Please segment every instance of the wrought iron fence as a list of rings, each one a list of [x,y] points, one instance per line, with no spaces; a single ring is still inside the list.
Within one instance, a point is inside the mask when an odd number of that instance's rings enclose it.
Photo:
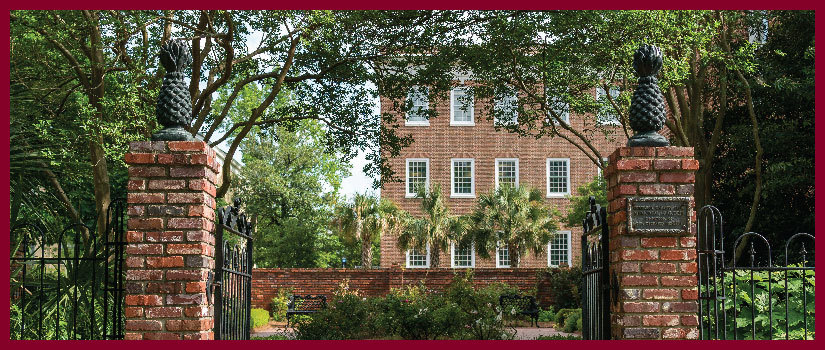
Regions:
[[[10,230],[13,245],[11,260],[11,325],[10,334],[12,339],[122,339],[124,322],[123,311],[124,296],[123,279],[123,256],[125,224],[125,201],[121,199],[112,202],[107,211],[107,229],[102,235],[83,223],[70,224],[56,235],[51,235],[38,225],[27,223],[17,225]]]
[[[581,238],[582,260],[582,333],[583,339],[610,339],[610,290],[609,267],[609,235],[606,209],[595,203],[595,198],[590,196],[590,209],[583,222],[583,234]]]
[[[715,206],[705,206],[699,211],[698,236],[699,305],[699,326],[701,339],[814,339],[814,257],[806,248],[814,246],[814,236],[807,233],[798,233],[789,238],[784,247],[784,262],[778,266],[773,262],[771,246],[767,239],[758,233],[750,232],[740,235],[735,241],[734,248],[744,241],[749,245],[744,257],[745,262],[735,261],[731,263],[725,260],[722,213]]]

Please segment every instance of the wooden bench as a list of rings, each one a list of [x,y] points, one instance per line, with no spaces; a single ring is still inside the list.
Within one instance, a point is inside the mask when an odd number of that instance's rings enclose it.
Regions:
[[[317,312],[326,308],[326,295],[290,295],[286,315],[288,328],[289,326],[292,315],[308,315]]]
[[[505,295],[501,295],[499,299],[501,309],[503,314],[510,314],[513,310],[520,314],[529,316],[531,319],[531,327],[534,323],[538,327],[539,308],[537,303],[535,297],[527,295],[525,296],[513,294],[507,294]]]

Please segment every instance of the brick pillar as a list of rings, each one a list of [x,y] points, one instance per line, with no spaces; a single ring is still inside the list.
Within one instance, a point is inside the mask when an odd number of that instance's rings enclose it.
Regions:
[[[695,172],[698,168],[698,161],[693,158],[693,147],[620,147],[609,158],[609,166],[606,171],[610,237],[610,263],[611,277],[618,285],[618,299],[612,303],[612,339],[698,339],[697,264],[694,192]],[[673,220],[661,227],[661,221],[683,218],[683,223],[675,224]],[[679,205],[678,209],[667,211],[670,205]],[[664,213],[671,215],[657,216]]]
[[[150,142],[132,142],[124,160],[128,165],[128,228],[125,261],[126,294],[125,299],[125,339],[213,339],[213,308],[207,300],[206,285],[208,272],[214,267],[214,230],[216,181],[220,166],[215,160],[214,151],[206,143],[199,141],[154,141]]]

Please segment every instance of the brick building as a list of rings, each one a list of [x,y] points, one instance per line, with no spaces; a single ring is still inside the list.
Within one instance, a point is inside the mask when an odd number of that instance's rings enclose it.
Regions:
[[[507,181],[540,189],[548,203],[565,213],[569,204],[566,195],[574,194],[578,187],[592,180],[600,170],[591,160],[573,145],[560,137],[523,137],[503,129],[496,130],[494,123],[515,122],[517,117],[514,112],[512,121],[491,120],[483,111],[490,109],[492,101],[468,98],[461,83],[449,93],[449,100],[431,103],[421,89],[413,87],[409,96],[416,108],[436,110],[437,117],[428,120],[415,109],[400,118],[399,135],[411,134],[415,142],[401,150],[400,156],[389,158],[389,165],[399,177],[402,182],[386,182],[381,191],[381,196],[394,202],[415,216],[421,215],[420,202],[412,193],[416,183],[424,183],[428,186],[439,182],[451,214],[467,214],[474,208],[480,194],[493,190],[500,182]],[[556,237],[539,256],[529,253],[521,258],[521,267],[537,268],[579,263],[581,226],[568,227],[562,223],[562,228]],[[450,248],[440,254],[441,267],[504,268],[509,267],[506,249],[491,254],[491,259],[477,259],[472,247],[457,249],[452,243]],[[430,268],[427,252],[401,251],[397,246],[397,237],[387,235],[381,237],[381,268],[400,266],[410,268]],[[626,138],[612,115],[597,118],[617,130],[609,137],[594,132],[591,140],[605,159],[617,147],[626,145]],[[586,124],[584,118],[574,113],[565,114],[573,129],[582,130]],[[390,113],[394,101],[381,97],[381,113]],[[517,96],[499,98],[496,107],[511,105]],[[605,93],[599,89],[593,92],[599,98]],[[592,129],[593,120],[592,116],[587,123]],[[547,250],[553,251],[548,258]]]

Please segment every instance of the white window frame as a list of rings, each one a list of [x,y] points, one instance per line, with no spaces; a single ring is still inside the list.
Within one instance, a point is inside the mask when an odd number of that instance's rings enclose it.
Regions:
[[[425,99],[424,107],[422,107],[422,110],[429,110],[428,88],[424,87],[423,89],[418,86],[413,86],[409,91],[407,97],[409,100],[414,92],[419,92],[418,89],[422,89],[425,91],[420,91]],[[405,116],[405,126],[430,126],[429,119],[421,121],[410,121],[409,118],[410,116],[408,111]],[[413,101],[413,108],[416,107]]]
[[[499,268],[510,268],[512,264],[511,256],[509,251],[509,247],[503,242],[499,242],[497,243],[496,252],[496,267]],[[508,253],[508,261],[510,261],[510,264],[505,265],[501,264],[500,257],[499,253],[502,248],[507,249]]]
[[[567,266],[572,268],[572,242],[571,235],[572,237],[571,231],[568,230],[564,231],[556,231],[556,235],[562,234],[566,235],[567,244]],[[553,241],[552,239],[547,246],[547,261],[548,267],[559,267],[559,265],[551,265],[551,249]]]
[[[515,186],[519,186],[519,158],[495,158],[495,171],[494,175],[495,181],[495,188],[498,189],[499,187],[499,162],[504,161],[515,161]]]
[[[601,167],[597,167],[597,175],[599,176],[603,176],[603,172]],[[608,159],[609,159],[608,157],[604,157],[603,159],[602,157],[602,165],[607,165]]]
[[[428,242],[426,245],[426,250],[425,254],[426,264],[425,266],[414,266],[410,264],[410,253],[412,249],[408,249],[406,252],[406,267],[409,268],[429,268],[430,266],[430,246]]]
[[[451,267],[454,268],[474,268],[476,260],[475,247],[474,243],[471,243],[470,248],[470,266],[456,266],[455,252],[456,244],[455,242],[451,242],[451,253],[450,251],[451,259]]]
[[[620,116],[613,111],[609,116],[602,115],[601,113],[597,113],[597,122],[602,125],[621,125]],[[600,101],[601,96],[607,96],[606,94],[610,92],[605,92],[604,87],[596,87],[596,101]],[[614,97],[614,101],[621,93],[621,90],[616,86],[611,86],[609,91],[617,91],[616,97]]]
[[[425,162],[426,166],[425,190],[429,191],[430,169],[430,162],[429,158],[407,158],[405,162],[406,163],[405,170],[405,198],[416,198],[418,194],[409,192],[409,178],[410,162]]]
[[[450,126],[474,126],[475,124],[474,119],[474,97],[470,95],[470,105],[467,111],[470,113],[470,121],[457,121],[454,119],[455,115],[454,111],[455,95],[456,90],[463,90],[467,96],[469,94],[468,89],[464,87],[456,87],[451,90],[450,95]]]
[[[561,198],[571,194],[571,163],[570,158],[547,158],[545,168],[546,195],[547,198]],[[551,161],[565,161],[567,165],[566,168],[566,192],[551,192],[550,189],[550,177],[549,179],[550,171],[549,166]]]
[[[474,158],[452,158],[450,162],[450,176],[451,198],[475,198],[475,178],[476,180],[475,163]],[[470,180],[471,188],[471,193],[456,193],[455,182],[455,162],[459,161],[470,161],[471,175],[471,182]]]
[[[494,100],[494,108],[497,113],[501,113],[502,105],[505,99],[513,98],[514,107],[513,107],[511,119],[506,121],[499,119],[499,117],[494,114],[494,121],[495,125],[503,126],[510,125],[518,125],[518,91],[512,91],[512,94],[506,95],[497,95]]]

